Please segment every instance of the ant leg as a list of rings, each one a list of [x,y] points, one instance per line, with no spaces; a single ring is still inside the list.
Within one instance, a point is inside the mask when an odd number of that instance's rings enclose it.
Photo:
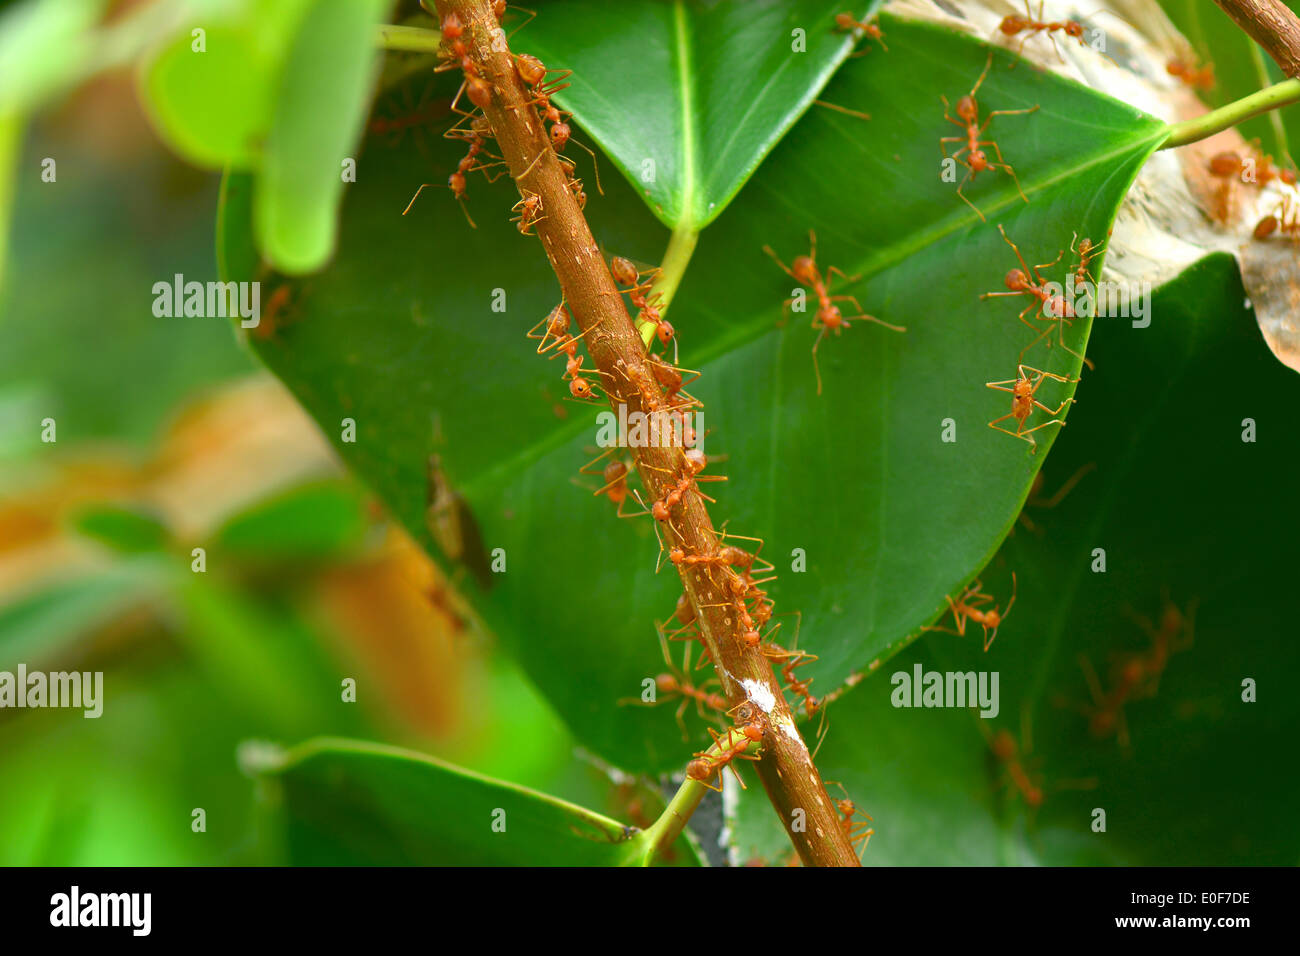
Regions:
[[[771,257],[781,269],[797,281],[798,279],[789,267],[784,264],[776,255],[770,246],[765,245],[762,250]],[[787,305],[788,303],[794,300],[787,300]]]
[[[1018,247],[1006,234],[1003,226],[999,223],[998,228],[1003,238],[1012,249],[1023,269],[1026,277],[1030,275],[1031,271],[1028,265],[1025,261]]]
[[[983,71],[969,94],[972,99],[974,99],[978,90],[984,81],[992,65],[994,53],[992,48],[990,48],[985,67]]]
[[[595,175],[598,191],[602,197],[604,194],[601,185],[597,160],[596,153],[588,147],[575,139],[570,138],[570,142],[582,148],[589,153],[593,161],[593,171]]]
[[[849,115],[865,120],[871,120],[870,114],[864,112],[858,111],[819,99],[813,101],[814,103],[821,106]]]
[[[987,219],[981,211],[975,205],[970,199],[965,196],[962,190],[966,182],[971,179],[969,172],[967,176],[957,188],[957,194],[971,209],[975,211],[982,221],[986,223]]]
[[[1034,406],[1052,415],[1057,415],[1061,414],[1065,407],[1074,402],[1074,398],[1069,398],[1064,400],[1060,406],[1054,410],[1049,408],[1035,398],[1033,401]]]
[[[822,395],[822,381],[820,376],[819,365],[817,354],[819,346],[826,334],[828,329],[826,325],[822,325],[821,330],[811,349],[817,385],[817,394]]]
[[[832,266],[827,268],[827,288],[829,289],[831,276],[837,274],[848,284],[855,283],[861,279],[861,274],[850,276],[837,267]]]

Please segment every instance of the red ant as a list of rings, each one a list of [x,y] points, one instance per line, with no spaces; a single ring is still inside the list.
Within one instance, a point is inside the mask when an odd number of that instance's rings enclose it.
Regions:
[[[518,222],[518,229],[522,235],[531,235],[529,228],[547,217],[538,214],[542,211],[542,196],[523,188],[521,199],[512,207],[512,211],[519,211],[519,215],[511,219],[512,222]]]
[[[1064,383],[1072,383],[1080,381],[1036,369],[1022,364],[1018,366],[1018,378],[1011,380],[986,383],[988,388],[1012,393],[1012,412],[988,423],[990,428],[1024,440],[1030,444],[1032,453],[1036,453],[1037,447],[1032,433],[1053,424],[1064,424],[1063,419],[1055,418],[1029,429],[1024,427],[1027,420],[1036,408],[1055,416],[1060,414],[1075,399],[1067,398],[1054,410],[1039,402],[1035,396],[1039,387],[1048,379]],[[998,427],[998,423],[1012,417],[1017,423],[1017,429],[1013,432],[1006,428]],[[1033,373],[1038,377],[1031,381],[1028,373]]]
[[[1077,40],[1082,47],[1089,47],[1084,38],[1085,29],[1082,23],[1076,20],[1054,21],[1049,22],[1042,19],[1044,10],[1044,0],[1040,0],[1039,12],[1036,18],[1030,11],[1029,0],[1025,0],[1025,16],[1014,14],[1004,17],[998,28],[1004,36],[1013,37],[1022,32],[1026,34],[1016,51],[1017,55],[1021,54],[1025,45],[1031,37],[1039,33],[1046,33],[1052,43],[1056,53],[1061,62],[1065,62],[1054,34],[1059,31],[1069,37]]]
[[[1012,576],[1013,586],[1012,595],[1005,608],[999,611],[995,602],[993,607],[986,609],[982,606],[995,599],[991,595],[982,593],[981,584],[977,579],[955,600],[950,596],[946,598],[954,620],[956,631],[951,631],[946,628],[934,626],[924,630],[941,631],[964,636],[967,622],[973,622],[981,626],[984,632],[983,648],[986,653],[996,638],[999,627],[1009,614],[1016,598],[1016,576],[1013,571]]]
[[[812,289],[818,299],[819,307],[812,320],[811,327],[820,330],[812,350],[818,395],[823,392],[817,356],[818,347],[829,330],[839,336],[844,328],[848,328],[851,320],[865,319],[876,323],[894,331],[905,332],[905,327],[893,325],[864,312],[858,300],[852,295],[829,295],[829,284],[832,277],[837,274],[850,284],[859,280],[860,276],[849,276],[837,267],[827,267],[825,281],[815,261],[816,249],[816,231],[810,230],[810,255],[796,257],[791,266],[786,266],[777,256],[769,245],[762,248],[784,271],[801,285]],[[839,301],[851,301],[860,314],[846,317],[835,303]],[[796,299],[790,298],[783,305],[783,317]]]
[[[288,305],[292,296],[292,286],[287,283],[277,287],[268,298],[265,308],[259,310],[258,319],[258,325],[252,329],[251,336],[261,341],[267,341],[271,339],[283,324],[280,319],[280,315]]]
[[[565,118],[569,114],[552,105],[551,98],[570,84],[562,82],[572,75],[572,71],[548,69],[540,59],[528,54],[520,54],[515,57],[516,69],[522,81],[531,88],[536,98],[532,103],[541,111],[544,123],[551,123],[548,134],[556,154],[561,153],[572,139],[572,128]],[[603,195],[595,152],[575,139],[575,143],[592,157],[598,192]],[[554,71],[561,74],[548,82],[546,76]],[[585,205],[585,195],[582,201]]]
[[[457,14],[450,12],[441,19],[441,34],[449,61],[435,68],[436,73],[460,66],[465,77],[461,89],[465,91],[474,105],[485,110],[491,105],[492,88],[490,83],[483,79],[468,54],[468,46],[463,38],[464,27]]]
[[[860,810],[848,796],[847,790],[839,782],[833,782],[835,786],[839,787],[846,796],[835,801],[835,807],[842,816],[841,827],[845,835],[858,852],[860,860],[874,831],[870,824],[874,820],[871,816]],[[854,815],[862,816],[861,820],[854,821]],[[859,841],[863,841],[861,848],[856,847]]]
[[[994,756],[1002,766],[1009,783],[1022,797],[1029,808],[1033,810],[1040,808],[1044,800],[1044,793],[1039,774],[1031,775],[1024,764],[1020,746],[1015,737],[1005,728],[1000,729],[996,734],[990,735],[982,722],[980,725],[989,741],[990,748]],[[1026,757],[1032,747],[1026,731],[1024,754]]]
[[[630,493],[627,481],[631,469],[626,462],[618,458],[610,459],[598,473],[590,469],[616,450],[608,449],[579,469],[582,474],[599,474],[604,484],[593,492],[593,496],[606,496],[617,508],[617,516],[621,518],[639,517],[641,514],[626,514],[624,509]]]
[[[1033,300],[1018,315],[1020,321],[1040,335],[1021,351],[1020,360],[1039,340],[1051,334],[1051,324],[1044,330],[1040,330],[1025,318],[1027,314],[1039,309],[1042,315],[1058,326],[1060,345],[1082,360],[1082,355],[1064,344],[1064,326],[1077,315],[1073,307],[1062,295],[1049,293],[1047,289],[1048,281],[1041,274],[1041,269],[1050,268],[1060,262],[1064,255],[1064,249],[1055,261],[1034,266],[1030,277],[1031,270],[1015,243],[1010,240],[1001,224],[997,227],[1003,238],[1011,247],[1022,267],[1008,271],[1003,281],[1008,292],[994,292],[982,294],[981,299],[1024,295]]]
[[[746,752],[754,743],[761,743],[764,733],[763,728],[755,723],[739,728],[730,728],[725,736],[719,734],[712,728],[707,728],[715,743],[708,749],[697,753],[686,769],[686,776],[720,793],[722,788],[708,783],[720,768],[729,766],[743,790],[745,786],[733,762],[737,759],[760,760],[759,756]]]
[[[647,298],[646,293],[651,290],[660,270],[656,268],[640,270],[629,260],[620,256],[616,256],[611,259],[610,266],[611,275],[619,285],[630,287],[625,289],[633,306],[640,310],[637,317],[639,321],[652,324],[656,327],[656,335],[662,345],[666,347],[670,342],[674,342],[675,331],[672,325],[663,317],[658,307],[659,295],[652,295]],[[650,276],[650,280],[643,284],[640,279],[644,275]]]
[[[941,137],[940,144],[945,159],[951,159],[967,167],[968,173],[958,185],[957,194],[975,211],[982,221],[987,221],[985,216],[965,195],[962,190],[967,181],[973,182],[979,173],[991,169],[1001,169],[1011,176],[1022,199],[1029,202],[1012,167],[1006,163],[996,140],[981,138],[993,118],[1000,115],[1030,114],[1040,108],[1038,104],[1026,109],[990,111],[981,125],[979,121],[979,107],[976,94],[987,76],[993,61],[993,52],[990,48],[986,66],[970,92],[959,99],[956,106],[957,118],[949,113],[952,108],[946,96],[940,95],[946,111],[943,118],[966,130],[963,136]],[[996,163],[989,161],[982,146],[991,146],[998,157]],[[950,157],[946,151],[946,144],[952,142],[963,143]],[[968,154],[965,158],[961,158],[963,152]]]
[[[1295,203],[1289,195],[1284,195],[1273,212],[1261,219],[1253,231],[1254,239],[1265,240],[1276,232],[1294,239],[1300,239],[1300,206]]]
[[[1070,252],[1075,253],[1075,239],[1079,240],[1077,252],[1080,261],[1074,272],[1074,289],[1076,293],[1086,290],[1086,282],[1090,281],[1096,287],[1096,280],[1088,269],[1091,261],[1099,255],[1107,240],[1097,244],[1087,237],[1079,239],[1076,232],[1069,247]]]
[[[1198,69],[1196,55],[1189,48],[1184,55],[1171,58],[1166,65],[1166,70],[1169,75],[1177,78],[1189,87],[1205,91],[1213,89],[1216,84],[1215,69],[1213,63],[1209,63]]]
[[[1263,153],[1258,139],[1254,139],[1250,147],[1255,159],[1257,184],[1261,189],[1276,180],[1294,187],[1297,183],[1296,172],[1292,169],[1277,166],[1274,162],[1272,155]]]
[[[539,355],[549,351],[552,346],[567,335],[572,322],[572,315],[562,301],[544,318],[526,333],[526,337],[532,339],[540,339],[540,343],[537,349]],[[544,324],[545,328],[541,335],[536,334]]]
[[[834,19],[836,28],[841,31],[849,31],[860,30],[863,36],[877,41],[887,53],[888,49],[883,40],[883,33],[875,21],[866,22],[858,21],[850,12],[843,12],[836,15]],[[869,52],[870,48],[866,47],[860,53]]]

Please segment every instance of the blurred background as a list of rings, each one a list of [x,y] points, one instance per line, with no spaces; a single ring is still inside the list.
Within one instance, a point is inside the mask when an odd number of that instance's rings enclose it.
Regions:
[[[238,752],[243,741],[293,742],[327,732],[405,745],[626,818],[628,797],[591,760],[575,760],[569,736],[549,708],[481,630],[447,583],[338,461],[307,415],[239,343],[226,319],[154,317],[152,285],[178,273],[203,282],[216,279],[214,224],[219,177],[186,166],[163,149],[140,110],[129,71],[94,79],[30,126],[19,162],[7,276],[0,298],[0,669],[103,671],[106,703],[99,720],[61,709],[0,709],[0,863],[48,865],[231,864],[263,862],[252,780],[240,772]],[[342,681],[351,676],[361,688],[355,703],[343,701]],[[57,159],[57,182],[41,182],[41,162]],[[205,549],[207,571],[191,573],[192,549]],[[194,809],[205,809],[206,832],[191,830]],[[42,441],[42,420],[55,419],[55,442]]]

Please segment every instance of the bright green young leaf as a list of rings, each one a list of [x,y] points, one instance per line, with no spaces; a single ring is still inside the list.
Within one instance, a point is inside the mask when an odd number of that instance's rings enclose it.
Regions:
[[[876,824],[867,862],[918,864],[996,863],[1194,865],[1291,865],[1300,849],[1293,799],[1300,775],[1287,758],[1300,703],[1277,678],[1300,670],[1292,601],[1300,517],[1293,505],[1300,427],[1288,411],[1300,400],[1300,382],[1266,355],[1230,256],[1206,259],[1155,294],[1148,328],[1134,328],[1129,320],[1099,319],[1090,351],[1098,366],[1079,387],[1080,402],[1045,468],[1040,500],[1048,501],[1075,476],[1079,479],[1053,508],[1032,506],[982,581],[1004,603],[1014,570],[1018,579],[1017,601],[987,655],[976,636],[933,635],[868,678],[829,710],[830,731],[817,761],[826,778],[840,781]],[[1097,671],[1104,696],[1115,690],[1117,664],[1154,646],[1139,618],[1155,624],[1170,605],[1193,618],[1192,633],[1172,632],[1174,649],[1152,694],[1133,693],[1121,710],[1132,745],[1127,753],[1114,734],[1092,734],[1085,708],[1094,707],[1080,655]],[[894,708],[892,676],[920,663],[927,672],[999,672],[999,714],[986,721],[960,710]],[[1032,746],[1024,767],[1045,798],[1037,814],[1028,814],[979,730],[1008,730],[1023,742],[1022,712]],[[759,794],[734,827],[739,853],[773,852],[765,803]],[[1094,808],[1105,810],[1105,832],[1093,832]]]
[[[245,563],[264,564],[268,562],[317,561],[335,559],[359,548],[367,526],[363,501],[354,487],[336,482],[299,486],[273,498],[259,502],[228,520],[215,535],[211,548],[224,556]]]
[[[853,48],[853,35],[835,29],[834,15],[851,10],[865,15],[879,3],[816,0],[704,3],[697,0],[626,0],[616,4],[595,0],[570,0],[548,5],[512,39],[512,50],[537,55],[552,69],[574,71],[557,102],[573,112],[665,225],[698,231],[716,219],[769,152],[808,107]]]
[[[377,744],[321,738],[283,752],[265,749],[251,751],[245,764],[270,785],[265,797],[277,820],[286,860],[295,865],[421,865],[602,866],[638,864],[645,851],[644,835],[602,815],[526,788],[488,778],[418,753]],[[696,861],[688,843],[680,840],[674,849]]]
[[[756,174],[748,191],[703,237],[673,307],[682,365],[705,373],[689,390],[705,402],[706,447],[729,482],[710,484],[715,520],[737,534],[761,535],[781,577],[771,588],[779,612],[802,612],[800,644],[821,656],[808,670],[822,693],[903,646],[997,550],[1057,429],[1039,431],[1038,449],[986,426],[1010,411],[1010,396],[984,384],[1011,379],[1033,335],[1015,316],[1025,302],[979,296],[999,289],[1016,259],[993,225],[1002,222],[1031,263],[1051,262],[1079,235],[1104,236],[1132,176],[1166,131],[1162,124],[1055,76],[1008,69],[1000,55],[980,92],[983,109],[1042,108],[1030,116],[998,117],[990,128],[1032,200],[1024,204],[1005,175],[982,176],[968,193],[990,217],[984,224],[941,178],[939,139],[957,130],[944,120],[941,93],[954,100],[970,89],[987,62],[985,46],[940,30],[884,19],[890,54],[853,60],[826,92],[835,102],[872,106],[872,122],[821,110],[810,112]],[[463,148],[430,137],[396,147],[370,142],[345,212],[343,253],[331,270],[297,286],[273,337],[255,347],[271,369],[289,384],[342,454],[431,553],[446,558],[426,527],[429,456],[438,455],[441,481],[464,499],[464,540],[481,539],[483,555],[498,549],[505,573],[459,571],[460,585],[475,590],[486,620],[587,746],[628,767],[681,767],[686,752],[670,707],[620,706],[663,668],[652,624],[671,615],[680,587],[672,571],[653,574],[658,551],[650,521],[619,521],[580,467],[596,455],[597,407],[568,402],[559,364],[539,358],[525,334],[560,298],[541,250],[505,221],[517,197],[507,184],[473,180],[466,200],[480,226],[472,231],[448,212],[451,197],[428,190],[407,216],[399,215],[417,186],[453,170]],[[818,230],[818,262],[864,276],[848,289],[870,313],[908,328],[899,334],[863,320],[820,346],[823,395],[817,395],[807,311],[779,324],[794,283],[762,251],[768,242],[786,262],[808,251],[808,229]],[[664,239],[628,188],[612,186],[586,210],[606,252],[652,260]],[[1078,376],[1079,358],[1039,342],[1025,361],[1051,372]],[[1048,382],[1039,395],[1054,407],[1070,396],[1070,386]],[[1088,324],[1080,318],[1066,335],[1071,348],[1082,349]],[[341,441],[342,419],[356,420],[356,442]],[[785,617],[781,641],[793,641],[794,617]],[[791,571],[797,548],[806,558],[806,573]],[[240,242],[226,236],[227,262]],[[492,310],[501,289],[507,311]]]
[[[170,540],[170,533],[161,517],[142,509],[102,504],[90,507],[73,517],[73,526],[76,531],[124,554],[133,554],[166,550]]]
[[[255,222],[261,250],[284,272],[305,273],[321,267],[335,248],[338,208],[345,187],[350,180],[346,163],[355,158],[357,143],[372,88],[376,66],[373,33],[391,5],[390,0],[313,0],[287,54],[273,109],[273,116],[255,196]]]

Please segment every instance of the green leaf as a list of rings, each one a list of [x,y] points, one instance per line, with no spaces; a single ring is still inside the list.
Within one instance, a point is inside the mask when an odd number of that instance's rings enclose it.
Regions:
[[[1213,63],[1216,83],[1212,90],[1202,90],[1197,93],[1211,108],[1221,107],[1286,78],[1268,54],[1219,7],[1194,0],[1161,0],[1161,5],[1192,46],[1202,65]],[[1264,152],[1285,157],[1288,152],[1300,156],[1300,106],[1292,105],[1246,121],[1236,128],[1247,139],[1260,138]],[[1300,13],[1300,2],[1288,0],[1288,7]]]
[[[514,51],[538,55],[551,69],[574,71],[556,102],[574,114],[668,227],[698,230],[716,220],[765,157],[814,100],[853,47],[852,35],[834,29],[834,16],[855,5],[844,0],[797,0],[793,2],[715,2],[628,0],[615,4],[593,0],[571,0],[547,6],[511,40]],[[879,3],[856,4],[864,16]],[[801,38],[807,49],[794,49]]]
[[[297,865],[416,865],[608,866],[635,864],[645,852],[643,834],[599,814],[531,790],[481,776],[424,755],[392,747],[345,740],[315,739],[285,752],[261,749],[246,764],[272,785],[268,800],[282,821],[283,844],[288,862]]]
[[[986,225],[940,179],[939,137],[953,134],[938,96],[960,97],[986,65],[986,47],[944,31],[885,18],[890,54],[856,59],[827,90],[836,103],[873,105],[871,123],[823,110],[811,111],[756,174],[749,194],[704,234],[672,309],[684,365],[705,372],[689,389],[704,401],[708,452],[728,457],[709,468],[731,479],[705,489],[720,500],[711,513],[733,533],[760,535],[783,577],[772,586],[779,612],[802,611],[801,645],[821,656],[808,670],[823,695],[866,666],[899,650],[992,555],[1009,528],[1057,429],[1040,432],[1039,452],[985,425],[1010,410],[1007,398],[984,383],[1009,379],[1032,335],[1015,317],[1023,303],[978,298],[998,288],[1017,261],[992,224],[1001,221],[1032,263],[1052,260],[1077,234],[1104,237],[1132,176],[1167,130],[1163,124],[1060,78],[996,64],[980,92],[983,109],[1042,108],[1030,117],[998,117],[990,127],[1033,201],[1025,205],[1005,176],[981,177],[969,194],[991,218]],[[426,193],[408,216],[398,215],[418,185],[454,168],[463,147],[440,142],[402,149],[371,142],[345,213],[343,254],[329,271],[294,289],[294,320],[255,349],[334,438],[341,453],[431,554],[440,552],[425,524],[429,455],[438,454],[443,478],[461,497],[485,552],[504,549],[505,573],[478,568],[486,587],[477,594],[485,618],[585,744],[625,767],[680,768],[686,752],[671,712],[618,705],[663,669],[651,622],[671,615],[680,588],[672,571],[653,575],[658,546],[648,520],[618,521],[579,467],[594,456],[596,408],[565,401],[558,363],[541,360],[523,334],[560,300],[542,253],[505,221],[516,196],[506,183],[473,182],[467,199],[481,228],[472,231],[447,213],[450,196]],[[815,389],[807,314],[778,327],[793,282],[761,250],[766,241],[787,261],[808,250],[807,228],[819,231],[819,263],[864,276],[850,288],[870,313],[908,327],[903,335],[863,322],[821,344],[822,396]],[[664,239],[625,186],[586,208],[604,250],[648,260]],[[1065,350],[1039,345],[1026,361],[1077,378],[1080,361]],[[1071,348],[1082,349],[1088,322],[1079,319],[1068,335]],[[340,420],[356,419],[356,442],[338,441]],[[807,554],[807,573],[788,573],[796,547]],[[1061,385],[1041,393],[1055,405],[1071,394]],[[941,441],[945,418],[956,422],[957,442]],[[493,312],[494,289],[506,291],[507,312]]]
[[[338,208],[345,187],[343,162],[354,156],[375,74],[374,30],[390,5],[389,0],[314,0],[287,54],[254,201],[255,222],[260,246],[269,260],[285,272],[304,273],[319,268],[333,252]]]
[[[270,563],[300,560],[314,561],[335,559],[356,551],[362,542],[367,525],[364,513],[364,504],[355,488],[335,481],[296,487],[273,498],[261,501],[227,521],[214,537],[213,549],[226,557],[243,562]]]
[[[167,565],[156,558],[147,556],[124,561],[101,572],[53,583],[0,607],[0,670],[21,661],[34,667],[37,662],[60,660],[83,638],[133,608],[157,602],[164,596],[167,582]]]
[[[1054,507],[1028,510],[1034,528],[1019,526],[983,579],[1004,600],[1012,570],[1019,576],[1017,602],[987,655],[977,638],[934,634],[829,709],[830,731],[817,761],[826,779],[839,780],[876,823],[867,862],[920,864],[993,863],[1192,865],[1291,865],[1300,851],[1293,799],[1300,775],[1287,754],[1300,703],[1277,678],[1300,670],[1291,605],[1300,516],[1292,505],[1300,426],[1287,411],[1300,401],[1300,383],[1259,348],[1259,334],[1231,257],[1219,254],[1202,261],[1155,294],[1148,328],[1100,318],[1091,351],[1098,367],[1080,387],[1081,400],[1046,469],[1042,498],[1049,498],[1080,469],[1092,466]],[[1109,693],[1116,686],[1111,666],[1152,646],[1137,617],[1157,621],[1169,603],[1195,618],[1191,645],[1172,654],[1152,696],[1133,695],[1123,709],[1132,744],[1126,753],[1114,735],[1094,735],[1079,708],[1092,703],[1079,656],[1085,654]],[[891,675],[917,664],[940,672],[998,671],[1001,713],[988,721],[954,710],[894,708]],[[1033,743],[1026,769],[1041,776],[1044,806],[1034,815],[1011,793],[978,725],[1010,731],[1023,742],[1022,711]],[[743,811],[734,827],[741,850],[765,847],[770,809],[760,806]],[[1258,702],[1243,701],[1243,680],[1258,683]],[[1106,811],[1106,832],[1093,832],[1094,807]],[[1246,418],[1255,422],[1255,441],[1243,441]],[[1096,572],[1097,547],[1105,550],[1106,570]],[[991,820],[1002,834],[996,848],[990,838]]]
[[[166,549],[171,539],[170,532],[161,517],[146,510],[106,504],[100,504],[89,507],[73,517],[73,527],[80,533],[95,539],[117,551],[126,554],[133,554],[162,551]]]

